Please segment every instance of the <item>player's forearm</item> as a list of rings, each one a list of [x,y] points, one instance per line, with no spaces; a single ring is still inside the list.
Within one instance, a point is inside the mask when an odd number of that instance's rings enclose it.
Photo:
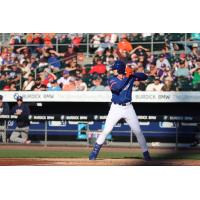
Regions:
[[[137,73],[134,73],[133,77],[139,80],[140,81],[149,79],[148,78],[148,77],[145,73],[139,72],[135,72]]]

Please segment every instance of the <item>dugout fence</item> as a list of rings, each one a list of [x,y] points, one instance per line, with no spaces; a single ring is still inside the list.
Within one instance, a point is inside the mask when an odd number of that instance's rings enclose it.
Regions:
[[[92,143],[89,137],[90,134],[97,134],[100,130],[91,131],[88,125],[92,122],[101,122],[105,121],[106,116],[102,115],[84,115],[86,116],[80,115],[29,115],[29,120],[33,123],[39,122],[43,124],[43,127],[38,129],[30,129],[30,132],[35,133],[40,133],[41,136],[43,136],[43,140],[37,141],[33,141],[33,144],[40,144],[46,146],[53,144],[67,144],[71,145],[75,144],[78,145],[83,144],[88,146]],[[200,123],[200,116],[184,116],[162,115],[156,115],[158,116],[152,115],[143,115],[138,116],[140,123],[145,122],[158,122],[160,121],[170,123],[175,123],[175,132],[174,136],[175,140],[174,145],[175,149],[184,146],[179,142],[179,138],[186,134],[199,134],[198,130],[192,133],[188,133],[181,130],[180,131],[180,127],[182,123]],[[49,140],[49,138],[53,132],[60,133],[69,133],[73,131],[77,133],[77,138],[79,134],[80,137],[83,131],[85,136],[74,142],[70,141],[62,141],[62,143],[58,143]],[[82,130],[80,129],[68,130],[64,128],[54,127],[54,129],[50,129],[48,125],[49,122],[71,123],[72,124],[78,123],[85,124],[85,128]],[[4,130],[7,134],[8,137],[15,128],[9,128],[8,126],[10,122],[15,122],[18,116],[12,115],[0,115],[0,119],[4,121],[4,125],[5,129]],[[126,145],[133,146],[133,139],[134,133],[130,129],[126,129],[128,130],[119,131],[125,134],[129,135],[129,141],[127,141]],[[112,141],[112,137],[107,139],[115,144],[115,141]],[[116,134],[118,130],[114,130],[111,134]],[[149,132],[144,130],[144,134],[147,134]],[[122,120],[118,123],[124,123]],[[111,146],[111,143],[106,144]]]

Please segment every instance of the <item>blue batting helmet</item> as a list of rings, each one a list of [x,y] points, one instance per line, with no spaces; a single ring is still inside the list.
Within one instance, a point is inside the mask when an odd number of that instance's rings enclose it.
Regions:
[[[115,61],[114,65],[112,66],[112,70],[118,70],[116,71],[120,74],[125,74],[125,71],[126,65],[123,61],[117,60],[119,61]]]

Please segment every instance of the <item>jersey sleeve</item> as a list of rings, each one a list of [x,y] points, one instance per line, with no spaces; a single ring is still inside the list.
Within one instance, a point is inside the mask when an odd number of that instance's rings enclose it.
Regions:
[[[143,81],[148,79],[148,76],[144,73],[140,72],[136,72],[136,74],[135,72],[133,76],[135,80]]]
[[[109,84],[111,91],[119,93],[128,83],[129,82],[129,78],[125,77],[123,80],[119,80],[119,81],[115,79],[111,79],[109,80]]]

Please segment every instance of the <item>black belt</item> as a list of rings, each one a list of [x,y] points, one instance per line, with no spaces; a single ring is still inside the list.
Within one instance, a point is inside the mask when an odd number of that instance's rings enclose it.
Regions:
[[[112,102],[115,104],[123,106],[126,106],[131,104],[131,102],[124,103],[120,103]]]

